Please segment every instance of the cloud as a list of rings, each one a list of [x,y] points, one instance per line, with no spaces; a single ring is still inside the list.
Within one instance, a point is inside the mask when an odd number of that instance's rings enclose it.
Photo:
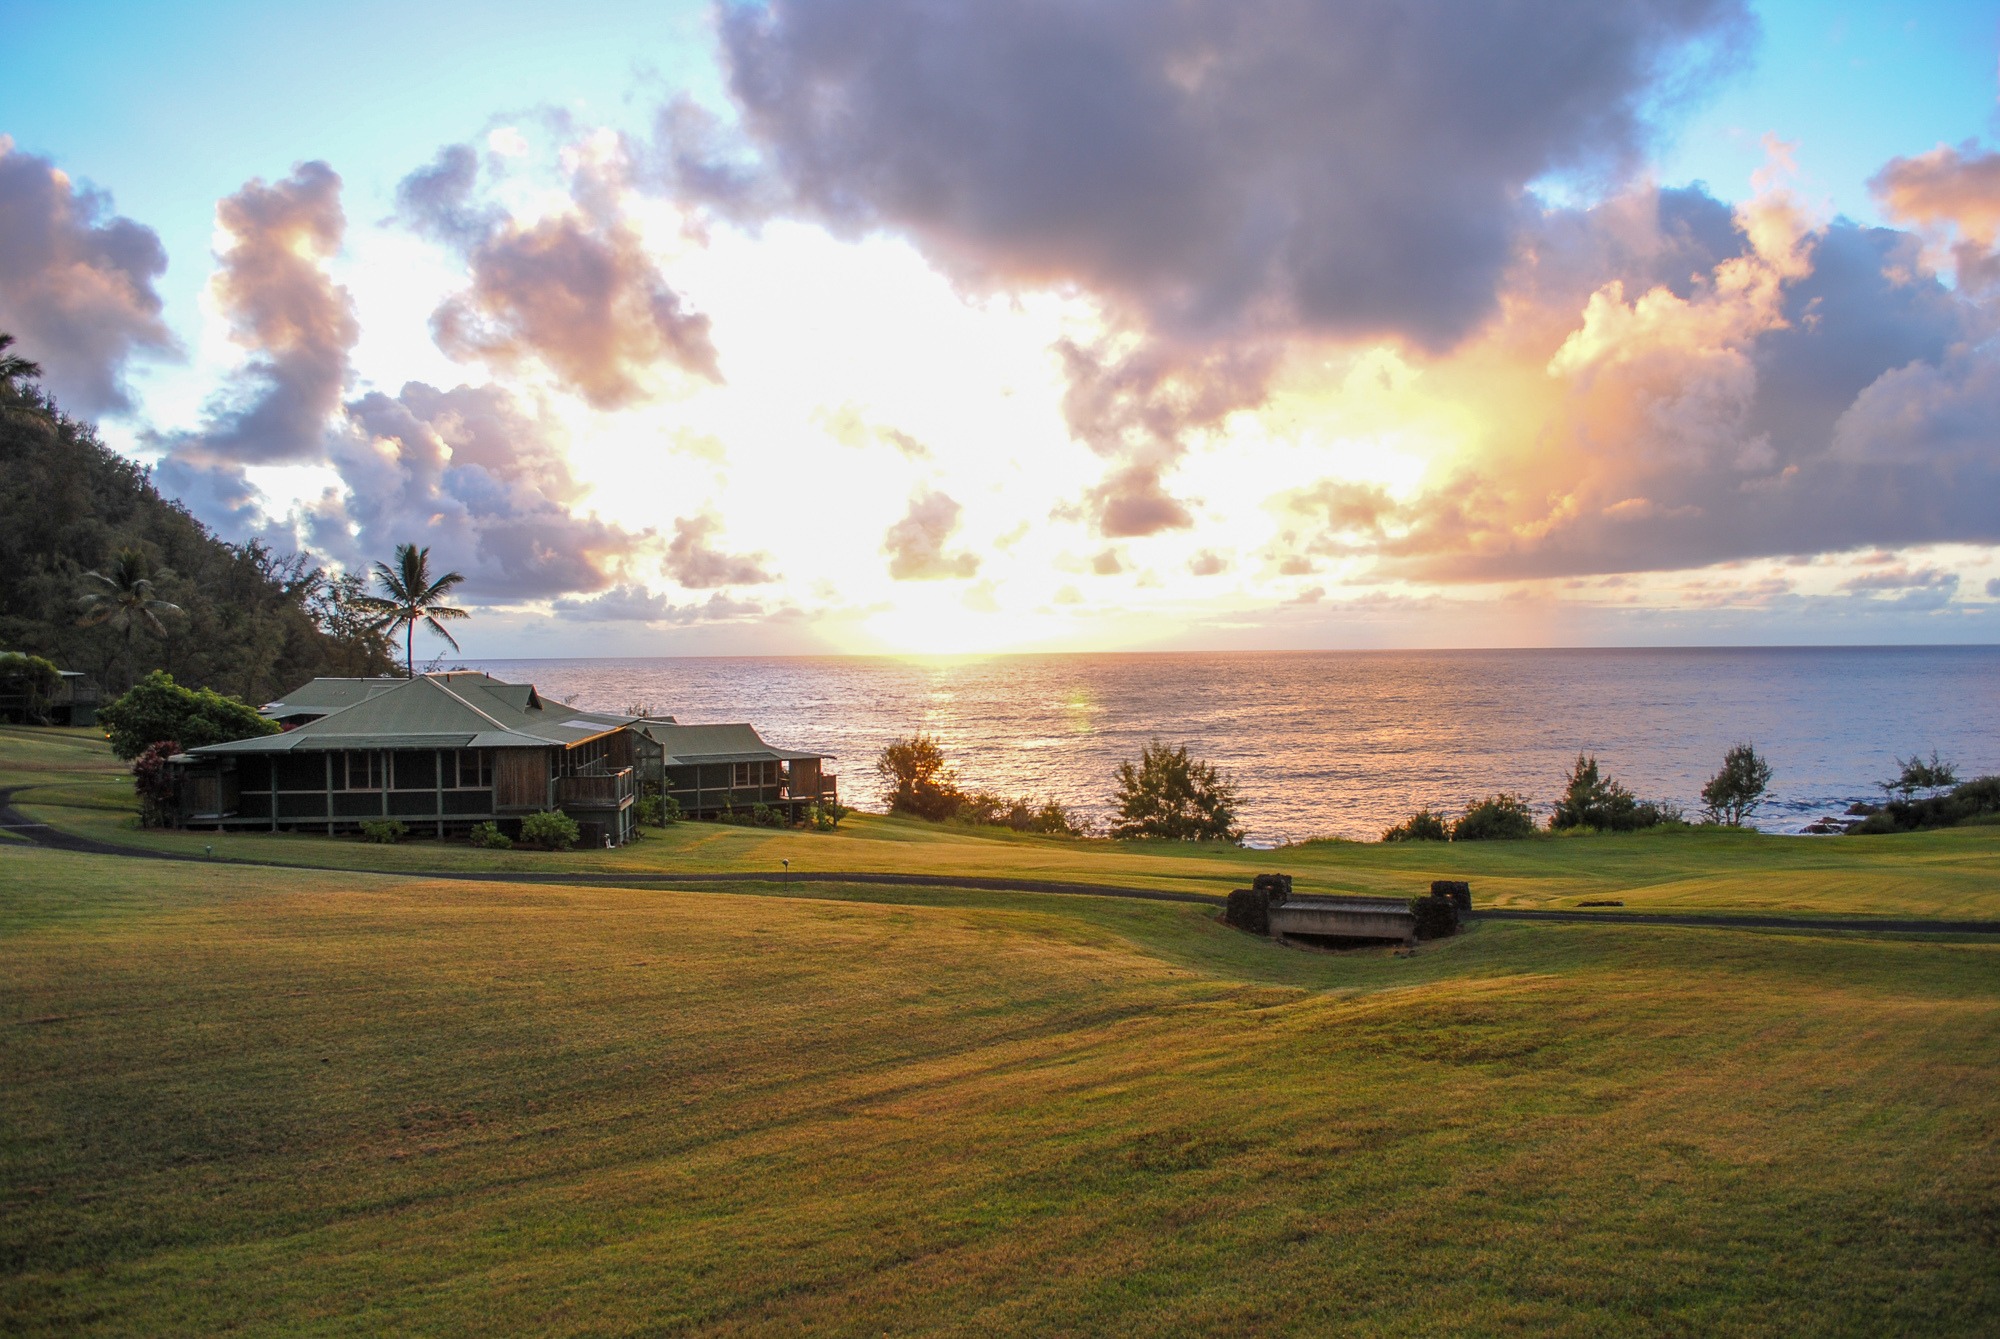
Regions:
[[[836,441],[845,446],[860,449],[877,441],[889,445],[911,460],[929,460],[933,455],[927,445],[906,431],[885,425],[871,425],[860,407],[850,402],[834,407],[821,406],[812,413],[812,421]]]
[[[1415,487],[1392,495],[1375,485],[1337,478],[1279,495],[1285,512],[1304,518],[1289,546],[1304,555],[1375,558],[1377,574],[1421,581],[1483,581],[1693,568],[1736,559],[1841,552],[1874,545],[2000,541],[2000,470],[1988,427],[2000,413],[2000,356],[1979,337],[1992,323],[1978,296],[1948,289],[1924,263],[1916,236],[1839,220],[1815,226],[1779,188],[1733,210],[1697,191],[1635,191],[1589,211],[1551,211],[1508,280],[1504,317],[1451,356],[1426,363],[1411,398],[1477,415],[1469,441]]]
[[[1091,563],[1091,569],[1094,574],[1102,576],[1118,574],[1126,570],[1120,554],[1115,548],[1107,548],[1095,555]]]
[[[1941,145],[1926,154],[1892,159],[1868,184],[1887,216],[1916,225],[1936,235],[1957,238],[1950,247],[1960,284],[1968,288],[1986,286],[2000,279],[2000,254],[1996,254],[1996,242],[2000,242],[2000,153],[1978,151],[1972,143],[1956,149]]]
[[[323,457],[329,420],[336,414],[350,370],[349,354],[360,333],[349,294],[329,278],[325,266],[340,250],[346,224],[340,202],[341,178],[323,161],[297,164],[290,176],[271,185],[255,179],[217,204],[217,225],[229,238],[210,288],[236,342],[252,352],[249,361],[209,407],[199,432],[159,440],[177,468],[199,467],[212,471],[252,464],[295,463]]]
[[[1863,573],[1840,583],[1839,589],[1855,594],[1871,594],[1881,592],[1901,592],[1913,590],[1941,590],[1948,593],[1955,591],[1960,581],[1958,574],[1931,567],[1915,569],[1900,564],[1887,568]]]
[[[78,188],[51,160],[15,150],[11,139],[0,134],[0,329],[17,337],[15,352],[42,364],[44,384],[68,410],[86,415],[129,410],[132,404],[123,381],[124,365],[138,352],[172,353],[176,345],[160,317],[162,303],[153,283],[166,270],[167,258],[154,231],[112,212],[110,197],[87,187]]]
[[[1190,574],[1197,577],[1206,577],[1220,574],[1229,568],[1225,558],[1211,550],[1203,550],[1196,553],[1190,560],[1188,567]]]
[[[906,515],[887,530],[882,550],[890,556],[889,575],[896,580],[928,580],[972,577],[981,565],[977,556],[967,551],[948,552],[946,546],[958,527],[961,505],[940,491],[925,489],[912,497]]]
[[[677,519],[662,567],[681,587],[703,589],[731,585],[750,585],[768,583],[776,578],[766,567],[763,555],[733,555],[722,552],[708,541],[721,527],[720,518],[705,514],[697,517]]]
[[[604,589],[651,538],[573,511],[584,491],[567,466],[567,440],[549,416],[534,414],[502,386],[461,386],[446,390],[411,381],[394,396],[371,391],[346,405],[345,430],[330,455],[347,492],[324,500],[303,522],[308,541],[351,567],[391,551],[396,543],[420,539],[435,546],[443,560],[468,575],[467,592],[509,601]]]
[[[656,368],[665,366],[714,383],[722,381],[707,316],[688,310],[681,296],[667,284],[623,209],[623,167],[573,149],[567,209],[527,222],[477,198],[478,166],[468,145],[447,146],[431,164],[407,176],[398,188],[399,214],[414,231],[458,248],[470,269],[470,286],[434,311],[431,330],[439,347],[453,358],[482,360],[504,370],[536,357],[567,386],[597,409],[618,409],[652,397],[660,390]]]
[[[351,349],[359,333],[349,296],[327,271],[344,238],[339,177],[322,163],[306,163],[274,185],[255,180],[218,204],[218,220],[229,238],[212,289],[236,339],[251,351],[249,362],[211,406],[199,431],[153,440],[167,450],[156,477],[198,516],[231,537],[259,536],[282,548],[301,543],[354,571],[412,541],[432,545],[443,564],[467,574],[467,593],[514,601],[604,589],[653,538],[575,512],[585,493],[568,466],[566,437],[551,416],[499,386],[406,384],[394,395],[375,390],[347,400]],[[278,462],[329,465],[340,483],[290,517],[272,517],[245,467]]]
[[[733,599],[718,592],[704,602],[676,605],[663,594],[651,592],[637,584],[621,584],[590,598],[565,598],[554,601],[551,608],[559,616],[577,621],[663,623],[682,625],[697,623],[735,621],[763,616],[766,610],[756,602]]]
[[[1164,8],[1134,0],[1085,5],[773,0],[722,10],[721,32],[731,87],[749,130],[800,207],[846,229],[897,228],[966,280],[1014,285],[1081,285],[1161,334],[1204,340],[1220,332],[1283,328],[1448,348],[1487,318],[1524,213],[1526,184],[1554,171],[1625,168],[1645,141],[1645,103],[1704,53],[1742,43],[1751,21],[1733,0],[1622,0],[1579,9],[1560,3],[1409,5],[1393,0],[1326,6],[1287,0],[1212,0]]]

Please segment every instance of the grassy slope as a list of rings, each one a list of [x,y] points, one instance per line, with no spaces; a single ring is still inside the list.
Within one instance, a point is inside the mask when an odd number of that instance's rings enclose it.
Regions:
[[[1217,926],[1200,907],[896,890],[900,904],[649,890],[572,890],[129,862],[10,848],[0,863],[0,1330],[617,1333],[623,1331],[1278,1332],[1983,1332],[2000,1325],[1994,1230],[2000,1218],[2000,945],[1591,925],[1488,924],[1410,956],[1284,952]]]
[[[1564,907],[1588,899],[1617,898],[1631,908],[2000,918],[2000,827],[1873,838],[1794,838],[1721,831],[1654,833],[1444,846],[1330,843],[1259,852],[1165,843],[1077,842],[858,815],[832,835],[691,824],[660,830],[626,849],[566,854],[477,851],[461,843],[418,841],[391,848],[309,835],[142,832],[133,826],[130,784],[92,733],[0,727],[0,786],[24,784],[23,807],[46,821],[112,841],[191,853],[213,846],[218,857],[359,868],[635,872],[778,871],[786,858],[795,872],[858,871],[1019,877],[1225,892],[1262,868],[1294,873],[1302,890],[1342,890],[1401,896],[1423,891],[1432,877],[1470,877],[1479,905]]]

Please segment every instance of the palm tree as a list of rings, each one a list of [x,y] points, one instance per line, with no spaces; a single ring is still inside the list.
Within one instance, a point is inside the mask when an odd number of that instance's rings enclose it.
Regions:
[[[18,391],[14,383],[18,380],[34,380],[42,374],[42,368],[33,361],[5,352],[15,343],[14,336],[0,331],[0,395],[10,396]]]
[[[388,597],[366,597],[364,609],[377,615],[375,627],[391,634],[399,628],[405,631],[408,676],[414,678],[413,635],[419,621],[444,638],[456,650],[461,648],[441,622],[468,618],[468,611],[443,604],[443,598],[466,578],[453,570],[433,579],[429,565],[429,549],[406,543],[396,546],[394,566],[379,562],[375,564],[375,578]]]
[[[106,626],[122,631],[125,678],[130,683],[134,632],[142,625],[162,638],[168,634],[160,615],[183,613],[179,606],[154,596],[154,572],[144,551],[126,547],[115,554],[108,574],[91,569],[82,575],[95,585],[86,588],[81,600],[83,611],[78,624],[85,627]]]

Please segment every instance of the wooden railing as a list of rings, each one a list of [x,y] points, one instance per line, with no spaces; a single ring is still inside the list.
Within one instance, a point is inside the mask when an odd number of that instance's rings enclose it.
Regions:
[[[566,776],[556,779],[556,802],[560,807],[613,808],[620,806],[634,794],[634,770],[628,767],[614,771]]]

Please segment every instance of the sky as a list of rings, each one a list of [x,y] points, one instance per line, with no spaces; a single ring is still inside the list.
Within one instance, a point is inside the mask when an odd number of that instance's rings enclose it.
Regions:
[[[2000,642],[2000,15],[1984,4],[1756,4],[1743,0],[1344,0],[815,0],[548,7],[511,4],[0,3],[0,319],[60,401],[219,532],[358,570],[410,540],[465,577],[468,656]]]

